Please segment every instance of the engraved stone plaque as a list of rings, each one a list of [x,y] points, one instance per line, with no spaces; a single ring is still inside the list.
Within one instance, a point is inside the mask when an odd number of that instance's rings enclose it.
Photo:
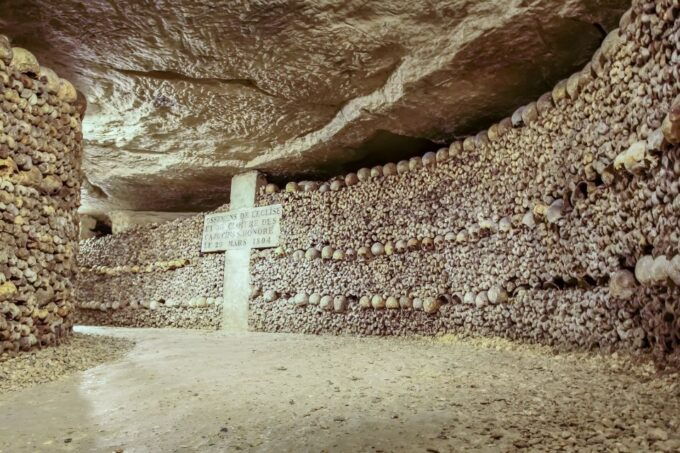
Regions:
[[[280,220],[282,213],[282,205],[272,205],[260,207],[236,210],[222,213],[209,214],[205,216],[201,252],[209,252],[242,249],[275,247],[279,245],[280,227]]]

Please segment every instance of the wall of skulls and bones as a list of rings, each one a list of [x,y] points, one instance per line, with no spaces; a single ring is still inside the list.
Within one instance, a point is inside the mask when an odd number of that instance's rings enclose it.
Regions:
[[[84,97],[68,82],[46,67],[41,67],[36,59],[28,50],[12,46],[8,38],[0,34],[0,358],[42,346],[57,344],[61,338],[70,333],[73,322],[74,303],[73,280],[77,270],[75,259],[78,243],[78,221],[77,210],[80,200],[82,137],[81,123],[86,107]]]
[[[610,348],[651,351],[663,358],[678,352],[680,340],[680,7],[676,0],[636,1],[585,67],[536,100],[485,130],[436,151],[412,159],[359,170],[327,181],[291,182],[280,188],[272,183],[262,187],[256,205],[283,205],[280,247],[253,251],[251,262],[252,294],[249,313],[251,329],[267,331],[388,335],[464,332],[582,348]],[[137,230],[125,236],[89,240],[82,248],[86,279],[80,283],[85,320],[121,325],[172,325],[218,327],[223,257],[199,253],[202,215],[190,219]],[[155,304],[154,309],[141,310],[130,307]],[[188,261],[173,268],[167,263],[182,259]],[[180,311],[205,315],[177,315]]]

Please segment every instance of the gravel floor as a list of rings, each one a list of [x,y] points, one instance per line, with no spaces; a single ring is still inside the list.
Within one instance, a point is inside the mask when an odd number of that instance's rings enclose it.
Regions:
[[[133,347],[133,342],[126,339],[107,336],[75,333],[57,347],[49,347],[21,354],[15,357],[0,362],[0,394],[21,389],[35,385],[50,382],[90,368],[111,360],[115,360],[121,357]]]
[[[578,353],[554,354],[550,349],[494,339],[424,338],[367,338],[248,333],[240,334],[159,329],[81,328],[85,331],[134,340],[135,346],[125,357],[54,382],[0,395],[0,453],[41,452],[232,452],[438,452],[589,451],[612,452],[680,452],[680,381],[675,374],[658,375],[652,365],[634,365],[627,356]]]

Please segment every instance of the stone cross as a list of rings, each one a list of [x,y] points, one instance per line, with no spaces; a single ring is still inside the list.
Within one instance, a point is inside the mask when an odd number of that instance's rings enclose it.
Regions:
[[[278,245],[279,235],[279,219],[281,215],[281,206],[277,205],[258,208],[254,207],[258,188],[267,181],[256,170],[233,176],[231,183],[231,195],[230,212],[210,214],[205,217],[202,246],[202,251],[225,251],[224,266],[222,330],[240,332],[248,330],[248,308],[251,291],[250,272],[250,261],[252,248],[272,247]]]

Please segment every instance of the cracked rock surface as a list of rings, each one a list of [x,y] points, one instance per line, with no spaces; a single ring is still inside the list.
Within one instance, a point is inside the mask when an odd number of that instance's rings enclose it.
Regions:
[[[257,168],[282,177],[312,173],[335,174],[360,162],[382,162],[418,152],[413,137],[440,142],[477,130],[552,88],[555,82],[581,68],[630,3],[623,0],[484,0],[447,0],[434,3],[391,0],[382,2],[301,0],[222,2],[195,0],[144,2],[139,0],[105,1],[6,0],[0,4],[0,31],[12,37],[15,44],[32,49],[41,62],[73,80],[90,102],[85,124],[85,157],[84,212],[99,213],[113,209],[154,210],[195,210],[211,208],[226,200],[230,176],[247,168]]]

